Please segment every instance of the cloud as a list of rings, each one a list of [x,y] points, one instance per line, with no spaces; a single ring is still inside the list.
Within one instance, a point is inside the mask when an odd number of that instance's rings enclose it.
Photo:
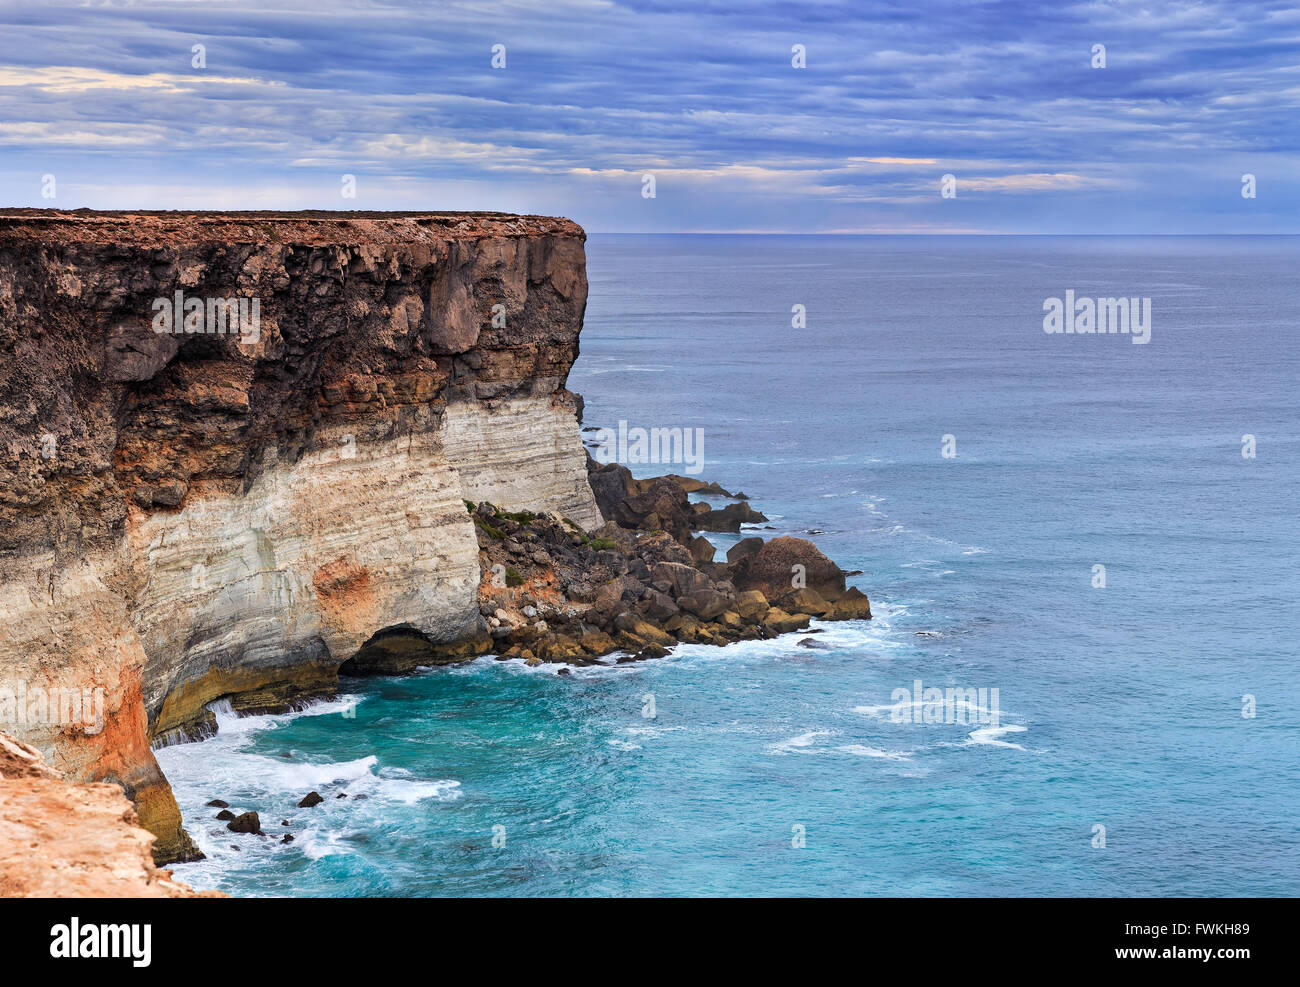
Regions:
[[[917,165],[933,165],[939,163],[937,158],[877,157],[867,157],[865,158],[851,158],[847,160],[849,164],[863,163],[885,165],[902,165],[906,166]]]
[[[740,10],[720,0],[450,2],[434,5],[333,0],[0,7],[0,32],[8,41],[0,70],[0,173],[21,204],[44,205],[30,176],[57,172],[62,206],[120,203],[115,187],[148,199],[150,184],[175,201],[196,196],[265,206],[279,195],[319,207],[478,207],[561,211],[600,229],[976,229],[1018,232],[1093,229],[1100,216],[1138,232],[1295,231],[1300,215],[1300,73],[1300,13],[1287,3],[1069,2],[1049,9],[1023,4],[829,0],[799,7],[759,0]],[[1236,191],[1243,169],[1262,175],[1260,198],[1244,205]],[[361,198],[344,203],[337,190],[341,173],[357,174]],[[958,176],[958,199],[941,201],[937,181],[946,172]],[[656,173],[657,199],[640,198],[640,175]],[[1107,45],[1107,68],[1090,67],[1094,43]],[[205,45],[207,69],[191,68],[191,46]],[[791,67],[790,48],[806,45],[807,68]],[[506,46],[507,68],[492,69],[492,45]]]
[[[1031,192],[1057,190],[1080,190],[1092,188],[1102,188],[1112,184],[1112,180],[1067,173],[1028,173],[958,179],[962,190],[982,192]]]
[[[165,93],[192,92],[199,86],[224,85],[265,85],[262,79],[200,74],[185,76],[156,73],[145,75],[129,75],[76,66],[54,66],[30,67],[0,66],[0,87],[32,87],[48,93],[62,94],[83,93],[93,90],[153,90]]]

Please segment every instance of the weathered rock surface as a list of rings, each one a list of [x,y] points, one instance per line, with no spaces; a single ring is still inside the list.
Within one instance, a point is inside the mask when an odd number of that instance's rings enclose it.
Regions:
[[[398,627],[434,644],[460,641],[477,629],[478,549],[464,500],[555,511],[587,529],[602,522],[587,482],[573,396],[564,389],[585,307],[584,233],[568,220],[489,214],[124,214],[0,211],[0,680],[103,691],[102,730],[75,723],[25,723],[20,732],[72,780],[119,782],[159,840],[159,860],[183,859],[194,852],[149,743],[200,736],[214,728],[207,704],[225,698],[240,712],[274,711],[336,692],[338,668],[377,635]],[[190,300],[239,297],[260,302],[257,332],[157,334],[154,303],[179,291]]]
[[[639,480],[633,478],[629,469],[618,463],[598,464],[588,453],[587,462],[589,482],[603,518],[628,529],[651,531],[662,530],[668,532],[683,543],[688,542],[696,514],[683,488],[665,476]]]
[[[770,600],[780,600],[798,589],[797,582],[827,598],[837,598],[845,592],[845,578],[842,570],[807,540],[787,536],[775,538],[765,543],[752,555],[740,554],[733,569],[733,579],[739,588],[761,591]]]
[[[242,813],[227,822],[227,829],[233,832],[251,834],[261,834],[260,820],[257,812],[252,811]]]
[[[728,505],[722,509],[710,508],[697,512],[691,524],[692,528],[696,530],[737,533],[741,530],[741,525],[762,523],[769,520],[764,514],[755,510],[747,503],[742,502]]]
[[[814,590],[787,587],[777,608],[758,590],[738,590],[730,575],[733,565],[696,561],[685,546],[665,531],[628,531],[610,523],[593,532],[582,532],[577,526],[554,515],[502,511],[489,504],[477,504],[471,514],[479,528],[480,566],[486,576],[480,588],[480,612],[490,632],[466,639],[460,647],[434,647],[408,640],[405,658],[396,642],[385,656],[363,652],[342,668],[344,672],[394,674],[423,665],[444,664],[495,651],[500,658],[519,658],[536,667],[545,663],[587,664],[618,650],[620,663],[660,657],[678,642],[722,645],[739,640],[770,637],[807,627],[812,617],[832,620],[871,617],[866,597],[854,588],[839,596],[845,605],[827,600]],[[753,544],[740,556],[745,565],[761,551],[761,539],[752,539]],[[798,558],[810,560],[806,542],[800,544]]]
[[[218,892],[194,892],[188,885],[172,879],[170,872],[157,868],[151,855],[154,836],[139,825],[136,813],[118,786],[109,784],[68,784],[46,765],[39,751],[0,733],[0,897],[225,897]]]

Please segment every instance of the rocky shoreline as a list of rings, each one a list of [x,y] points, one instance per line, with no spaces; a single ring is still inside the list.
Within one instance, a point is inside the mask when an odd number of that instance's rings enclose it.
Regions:
[[[821,552],[800,539],[744,539],[721,559],[702,532],[731,532],[767,520],[744,496],[686,476],[635,479],[623,465],[593,462],[581,444],[582,399],[566,388],[586,309],[585,232],[568,219],[491,213],[116,213],[5,210],[0,222],[0,688],[96,698],[95,712],[10,716],[8,727],[70,782],[116,784],[133,803],[161,864],[197,856],[153,749],[212,734],[218,702],[239,714],[280,713],[338,695],[340,674],[394,674],[489,654],[568,664],[659,655],[681,642],[720,644],[806,628],[812,618],[867,618],[870,603]],[[154,313],[179,299],[206,300],[204,325],[159,326]],[[237,333],[218,316],[236,302],[260,314]],[[691,503],[687,492],[731,499],[724,507]]]
[[[423,668],[464,663],[492,653],[499,660],[521,659],[530,666],[559,664],[558,675],[569,675],[571,666],[635,662],[667,656],[677,644],[725,645],[742,640],[767,639],[809,628],[811,620],[872,619],[868,596],[845,583],[847,574],[806,539],[744,537],[719,561],[713,544],[694,531],[739,530],[738,516],[754,524],[768,520],[744,503],[747,513],[689,501],[688,493],[700,492],[744,502],[749,498],[692,478],[673,475],[638,480],[621,464],[599,465],[589,458],[587,466],[605,524],[591,531],[558,514],[506,510],[487,503],[464,502],[476,529],[482,578],[478,595],[480,618],[477,632],[452,643],[436,644],[399,629],[377,636],[338,669],[340,676],[405,675]],[[257,811],[234,811],[223,798],[205,803],[230,834],[288,844],[294,842],[289,804],[308,811],[326,800],[314,789],[301,798],[285,792],[287,817],[274,832],[265,832]],[[341,790],[332,799],[350,798]],[[799,643],[817,647],[810,637]]]
[[[434,644],[398,630],[376,638],[338,669],[341,675],[395,675],[424,667],[454,663],[494,653],[500,661],[518,657],[529,664],[556,663],[583,666],[615,653],[620,663],[664,656],[679,643],[722,646],[737,641],[769,638],[807,628],[813,618],[825,620],[871,619],[868,596],[846,584],[846,573],[806,539],[745,537],[719,561],[714,546],[695,531],[733,531],[768,519],[743,502],[720,509],[689,502],[688,491],[738,498],[717,485],[674,475],[638,480],[621,464],[599,465],[589,459],[589,474],[605,524],[589,533],[565,516],[503,510],[491,504],[466,502],[477,536],[483,577],[479,592],[480,625],[474,634],[450,643]]]

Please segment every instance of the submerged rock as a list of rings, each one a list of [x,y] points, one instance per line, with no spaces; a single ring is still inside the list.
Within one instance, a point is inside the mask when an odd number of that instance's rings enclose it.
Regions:
[[[261,835],[260,821],[257,812],[250,811],[241,814],[227,823],[227,829],[233,832]]]

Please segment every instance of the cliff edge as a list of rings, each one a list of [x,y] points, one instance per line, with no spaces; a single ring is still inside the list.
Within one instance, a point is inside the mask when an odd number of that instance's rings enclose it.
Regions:
[[[149,851],[155,838],[139,826],[135,811],[116,786],[107,784],[69,785],[47,767],[38,751],[0,733],[0,897],[226,897],[218,892],[197,892],[156,867]]]
[[[71,781],[116,783],[133,799],[160,862],[189,859],[196,854],[150,746],[211,730],[210,702],[225,698],[240,712],[275,711],[336,692],[338,668],[375,639],[399,631],[438,646],[486,631],[479,609],[479,545],[466,502],[555,513],[585,530],[600,526],[576,421],[577,399],[566,390],[587,297],[583,230],[568,220],[486,213],[114,213],[0,210],[0,727],[39,749]]]

